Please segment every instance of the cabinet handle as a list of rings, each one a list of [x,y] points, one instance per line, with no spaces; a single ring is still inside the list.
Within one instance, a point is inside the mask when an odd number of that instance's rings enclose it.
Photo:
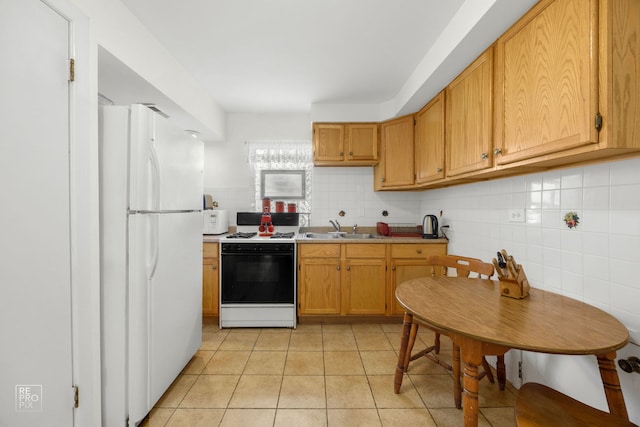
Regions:
[[[353,152],[349,152],[349,155],[352,156],[353,156]]]
[[[347,271],[350,271],[352,269],[350,268],[352,267],[348,266],[346,267]]]
[[[493,152],[495,156],[496,155],[502,154],[501,153],[501,149],[499,148],[495,148]]]
[[[340,154],[338,155],[343,156],[344,154],[344,152],[340,152]]]
[[[215,270],[217,269],[217,266],[216,265],[212,265],[212,269]]]
[[[438,173],[440,173],[444,170],[441,168],[437,168],[436,171]]]
[[[338,265],[336,266],[336,270],[340,271],[338,270],[340,270],[340,266]]]
[[[488,154],[486,153],[482,153],[481,157],[484,161],[484,159],[488,159]]]
[[[415,251],[419,254],[422,254],[422,249],[418,249]]]
[[[392,271],[396,271],[396,267],[395,264],[392,268]]]
[[[381,179],[380,177],[380,182],[385,182],[385,178],[383,176]]]

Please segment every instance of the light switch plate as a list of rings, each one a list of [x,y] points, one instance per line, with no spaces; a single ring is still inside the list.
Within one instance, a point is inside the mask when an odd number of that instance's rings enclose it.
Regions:
[[[509,212],[509,222],[525,222],[525,209],[510,209]]]

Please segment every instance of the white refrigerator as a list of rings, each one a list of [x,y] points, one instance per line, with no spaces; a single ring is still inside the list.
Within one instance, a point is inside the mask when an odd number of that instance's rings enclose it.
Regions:
[[[100,179],[101,295],[102,418],[104,426],[138,425],[170,385],[201,345],[202,311],[202,235],[203,143],[192,137],[165,118],[143,105],[100,107]]]

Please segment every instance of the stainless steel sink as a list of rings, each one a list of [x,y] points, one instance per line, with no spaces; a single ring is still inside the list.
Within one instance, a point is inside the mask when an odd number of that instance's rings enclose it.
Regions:
[[[376,237],[368,233],[350,233],[342,236],[343,238],[352,239],[367,239],[374,238]]]
[[[309,232],[304,234],[304,237],[308,239],[336,239],[340,238],[341,234],[320,233],[311,233]]]

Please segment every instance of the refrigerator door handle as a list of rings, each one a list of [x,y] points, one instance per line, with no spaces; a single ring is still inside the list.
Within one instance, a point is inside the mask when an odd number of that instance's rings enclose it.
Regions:
[[[150,217],[151,225],[150,242],[152,254],[152,258],[151,262],[149,266],[148,280],[152,280],[154,278],[158,264],[159,256],[159,214],[151,214]]]
[[[156,211],[160,210],[160,191],[161,185],[160,165],[155,142],[155,137],[151,141],[149,146],[152,171],[151,183],[152,205],[152,209]]]

